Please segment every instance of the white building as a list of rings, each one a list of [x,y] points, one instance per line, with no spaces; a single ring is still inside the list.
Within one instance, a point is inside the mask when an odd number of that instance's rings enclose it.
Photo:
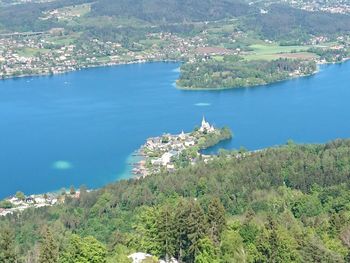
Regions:
[[[135,252],[137,253],[134,253],[128,256],[128,258],[132,260],[132,263],[142,263],[145,259],[150,258],[152,258],[152,255],[140,252]]]
[[[206,132],[210,133],[215,131],[215,128],[211,125],[205,120],[204,115],[203,117],[200,129],[198,130],[201,132]]]
[[[185,140],[186,138],[186,136],[183,130],[179,136],[179,137],[181,140]]]
[[[161,158],[162,165],[164,166],[168,164],[168,162],[169,164],[173,155],[169,152],[167,152],[163,154]]]
[[[128,258],[132,260],[132,263],[141,263],[148,258],[152,258],[153,257],[152,255],[140,252],[136,252],[128,256]],[[160,260],[157,262],[162,263],[178,263],[178,262],[175,258],[171,258],[171,259],[167,261],[163,260]]]

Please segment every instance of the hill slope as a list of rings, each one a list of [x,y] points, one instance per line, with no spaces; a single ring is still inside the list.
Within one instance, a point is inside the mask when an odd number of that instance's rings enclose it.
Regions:
[[[0,224],[4,236],[12,235],[7,226],[11,223],[11,228],[15,230],[15,243],[20,258],[35,258],[51,249],[44,246],[47,239],[51,240],[54,262],[76,262],[80,247],[86,247],[86,257],[96,252],[100,257],[98,262],[126,262],[126,255],[134,251],[144,251],[160,257],[173,256],[187,262],[229,262],[233,258],[241,262],[346,262],[350,255],[350,227],[350,190],[348,182],[350,172],[350,140],[332,142],[324,145],[310,145],[300,146],[292,144],[251,154],[242,152],[223,153],[212,162],[182,169],[173,174],[162,174],[151,176],[141,180],[122,181],[108,186],[100,190],[88,193],[82,188],[79,200],[67,196],[65,204],[54,207],[25,211],[19,217],[15,216],[1,219]]]
[[[171,0],[122,0],[118,1],[108,0],[100,0],[92,6],[92,15],[102,16],[100,15],[124,17],[131,17],[153,22],[173,22],[196,21],[216,20],[249,14],[248,13],[252,8],[247,4],[238,0],[218,0],[220,1],[208,0],[203,1],[197,0],[179,0],[175,1]]]

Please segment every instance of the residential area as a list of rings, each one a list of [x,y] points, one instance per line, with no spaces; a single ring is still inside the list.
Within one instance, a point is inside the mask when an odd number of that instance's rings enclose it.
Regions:
[[[51,206],[64,203],[66,197],[68,196],[75,199],[80,197],[80,191],[72,191],[73,187],[69,192],[63,191],[60,193],[56,193],[34,194],[27,196],[21,192],[17,192],[16,195],[6,198],[0,202],[0,217],[8,215],[11,215],[15,213],[21,212],[29,208],[38,208],[47,206]]]
[[[133,43],[130,48],[123,47],[121,43],[108,41],[102,41],[98,39],[89,39],[82,43],[78,36],[67,35],[63,28],[56,28],[46,32],[39,32],[27,34],[14,33],[12,34],[0,34],[0,78],[24,76],[57,74],[76,70],[88,67],[147,62],[153,61],[184,60],[189,56],[190,51],[199,46],[203,46],[201,38],[196,37],[189,39],[182,38],[170,33],[147,34],[147,39],[138,43]]]

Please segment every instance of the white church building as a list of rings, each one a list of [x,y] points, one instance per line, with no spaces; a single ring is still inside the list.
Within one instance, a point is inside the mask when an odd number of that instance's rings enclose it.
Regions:
[[[215,127],[214,129],[213,125],[210,125],[209,122],[206,121],[203,115],[202,124],[201,122],[201,127],[199,129],[200,132],[205,132],[210,133],[215,131]]]

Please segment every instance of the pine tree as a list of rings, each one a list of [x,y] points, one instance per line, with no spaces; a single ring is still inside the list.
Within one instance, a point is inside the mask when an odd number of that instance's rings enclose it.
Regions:
[[[159,231],[158,226],[159,210],[155,207],[146,207],[140,215],[139,219],[139,223],[136,228],[137,232],[140,234],[137,238],[137,242],[139,243],[140,248],[147,252],[157,256],[161,254],[162,245],[159,242]]]
[[[211,238],[215,244],[219,244],[222,231],[224,230],[226,226],[225,209],[224,207],[218,198],[214,198],[210,203],[208,207],[208,215],[209,233]]]
[[[195,263],[219,263],[218,254],[216,249],[214,245],[210,239],[206,237],[202,239],[201,239],[199,243],[199,251],[196,256],[195,259]]]
[[[14,239],[14,233],[8,227],[4,227],[0,234],[0,262],[3,263],[13,263],[17,262],[17,256],[15,248]]]
[[[188,248],[188,258],[190,262],[193,262],[196,254],[199,253],[200,240],[207,234],[207,221],[203,210],[199,203],[197,201],[193,201],[189,203],[190,207],[190,212],[189,216],[187,220],[187,231],[188,231],[187,235],[190,242],[190,244]]]
[[[329,226],[330,224],[329,231],[330,235],[333,237],[338,236],[343,226],[347,224],[347,221],[345,216],[344,213],[340,212],[341,213],[332,213],[329,220]]]
[[[268,217],[268,222],[265,230],[260,237],[258,241],[257,248],[266,259],[268,262],[275,263],[300,262],[300,255],[297,250],[298,246],[297,241],[293,237],[289,235],[288,231],[287,231],[277,224],[276,220],[270,215]]]
[[[267,229],[271,231],[270,232],[268,239],[270,246],[270,252],[271,252],[269,256],[271,262],[276,262],[276,253],[278,249],[279,241],[277,233],[277,229],[276,222],[272,216],[270,214],[267,219],[268,221],[267,225]]]
[[[66,247],[64,251],[60,255],[60,263],[104,263],[108,260],[106,258],[107,254],[107,250],[105,246],[93,237],[89,236],[84,238],[82,238],[74,234],[70,238],[69,243]]]
[[[222,263],[230,263],[243,262],[241,263],[247,262],[247,254],[244,246],[243,239],[238,232],[239,231],[231,230],[225,230],[222,235],[222,239],[220,245],[220,250],[221,254],[220,261]]]
[[[160,247],[163,249],[160,256],[165,257],[166,261],[168,261],[173,255],[174,257],[175,249],[175,242],[176,242],[175,238],[174,215],[173,211],[172,213],[172,208],[168,205],[166,205],[160,208],[160,212],[158,218],[158,224],[157,224]]]
[[[41,263],[54,263],[58,262],[58,246],[49,228],[45,227],[43,230],[42,239],[39,249],[39,258],[38,262]]]
[[[175,211],[175,220],[174,227],[176,243],[175,244],[175,257],[179,259],[179,262],[183,262],[181,261],[186,258],[186,256],[190,242],[188,237],[187,234],[188,233],[187,226],[187,220],[189,216],[190,212],[189,206],[187,202],[183,200],[181,200],[178,204]]]

